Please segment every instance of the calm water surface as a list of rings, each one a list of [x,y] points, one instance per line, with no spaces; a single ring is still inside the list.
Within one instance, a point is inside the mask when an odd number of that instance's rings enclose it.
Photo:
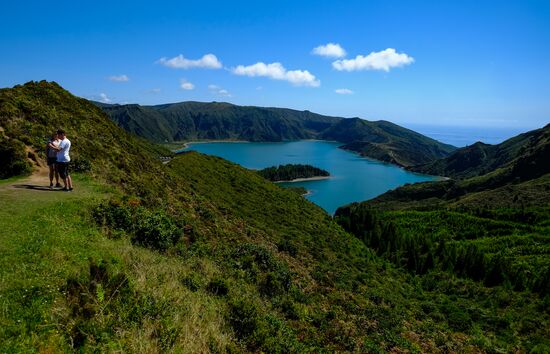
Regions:
[[[221,157],[251,169],[258,169],[283,164],[308,164],[330,171],[331,179],[312,181],[290,183],[295,186],[302,186],[312,192],[305,197],[317,204],[332,214],[338,207],[352,202],[367,200],[406,183],[434,180],[435,177],[411,173],[395,166],[363,158],[356,154],[339,149],[340,143],[323,141],[298,141],[278,143],[250,143],[246,142],[230,143],[226,142],[196,143],[189,144],[189,150],[194,150],[207,154]]]

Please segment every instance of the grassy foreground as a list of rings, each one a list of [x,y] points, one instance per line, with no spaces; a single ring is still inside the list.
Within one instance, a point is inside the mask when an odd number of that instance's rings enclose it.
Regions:
[[[190,271],[189,264],[181,260],[139,247],[134,247],[127,238],[108,238],[91,219],[89,210],[114,192],[103,185],[98,185],[83,176],[74,181],[77,188],[74,193],[53,192],[11,187],[25,182],[26,178],[5,180],[0,184],[0,200],[5,203],[0,210],[0,297],[0,352],[67,352],[80,345],[73,342],[81,337],[75,332],[77,327],[82,328],[82,321],[90,321],[87,325],[91,341],[87,343],[87,350],[114,351],[123,349],[135,352],[152,352],[173,346],[173,335],[178,334],[178,347],[186,352],[220,351],[228,345],[228,335],[224,332],[219,300],[190,291],[179,281]],[[76,297],[70,283],[73,279],[87,285],[91,264],[108,266],[108,277],[115,278],[117,274],[125,274],[126,294],[109,297],[109,287],[122,285],[105,279],[96,279],[95,292],[91,292],[91,287],[79,286]],[[88,315],[74,311],[80,305],[91,311]],[[202,265],[206,274],[211,270],[206,260]],[[133,314],[138,307],[147,314]]]

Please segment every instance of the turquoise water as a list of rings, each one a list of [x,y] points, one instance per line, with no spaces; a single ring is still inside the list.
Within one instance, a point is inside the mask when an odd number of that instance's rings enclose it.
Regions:
[[[409,183],[434,180],[435,177],[411,173],[395,166],[363,158],[356,154],[337,148],[342,144],[333,142],[321,141],[298,141],[294,142],[272,143],[225,142],[197,143],[190,144],[188,149],[211,155],[215,155],[239,164],[249,169],[260,169],[271,166],[291,163],[309,164],[330,171],[331,179],[312,181],[294,182],[290,185],[306,187],[311,193],[305,197],[333,214],[338,207],[352,202],[370,199],[396,187]]]

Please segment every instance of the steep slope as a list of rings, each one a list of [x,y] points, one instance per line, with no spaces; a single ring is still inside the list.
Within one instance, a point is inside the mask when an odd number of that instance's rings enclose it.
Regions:
[[[550,188],[548,184],[550,169],[550,125],[540,129],[520,135],[496,146],[490,146],[479,144],[460,150],[444,161],[432,164],[432,166],[446,166],[438,172],[453,171],[459,176],[471,174],[476,176],[463,179],[424,183],[404,186],[388,192],[375,198],[367,203],[383,208],[428,207],[436,205],[440,206],[505,207],[512,207],[533,205],[546,206],[550,197]],[[458,169],[454,163],[447,162],[467,161],[476,162],[467,167]],[[490,166],[497,166],[494,170],[484,174],[478,175]],[[495,151],[500,152],[492,158],[488,158],[489,153],[494,155]],[[435,169],[430,171],[437,173]]]
[[[155,189],[154,180],[146,183],[149,174],[160,174],[161,163],[159,159],[162,156],[172,156],[171,152],[159,146],[151,144],[140,138],[130,135],[105,118],[104,113],[86,100],[74,97],[55,83],[40,81],[16,86],[11,89],[0,89],[0,138],[2,142],[0,149],[12,148],[14,154],[1,154],[6,158],[12,159],[25,166],[25,172],[29,173],[33,168],[44,164],[45,145],[52,133],[61,127],[65,129],[73,145],[71,153],[75,167],[85,169],[91,168],[93,173],[106,178],[109,182],[118,183],[132,189],[132,193],[141,194],[137,186],[141,184]],[[4,177],[20,174],[19,170],[10,170]]]
[[[0,350],[5,352],[54,351],[96,352],[116,351],[129,352],[334,352],[399,352],[492,351],[531,350],[546,343],[548,314],[538,311],[545,304],[528,293],[511,293],[501,287],[489,288],[448,275],[441,279],[437,273],[420,279],[392,266],[335,223],[320,207],[263,179],[258,174],[221,159],[194,153],[181,154],[163,164],[159,159],[165,152],[125,133],[90,103],[75,97],[54,83],[38,82],[0,91],[1,132],[5,141],[20,140],[24,152],[32,153],[40,165],[43,135],[61,125],[73,139],[74,155],[88,160],[91,170],[75,174],[75,193],[44,192],[27,180],[0,181],[0,222],[1,277]],[[532,326],[528,319],[536,317],[544,324]],[[16,162],[26,163],[26,155],[18,154]],[[502,302],[486,301],[507,294]]]
[[[424,164],[409,167],[410,170],[417,172],[450,177],[462,179],[486,174],[507,164],[518,158],[528,150],[541,143],[540,140],[547,136],[550,129],[550,124],[545,127],[522,134],[495,145],[491,145],[478,142],[472,145],[456,150],[448,156],[444,158]]]
[[[101,104],[102,109],[120,126],[131,132],[151,140],[168,142],[197,139],[220,139],[258,141],[279,141],[305,139],[318,139],[335,140],[346,144],[343,148],[358,152],[365,156],[402,166],[410,166],[429,162],[447,156],[455,148],[386,121],[368,121],[357,118],[348,119],[336,117],[324,116],[306,111],[299,111],[287,109],[240,106],[224,103],[183,102],[179,103],[155,106],[123,105],[109,105]]]
[[[420,164],[447,156],[451,152],[456,148],[452,146],[444,144],[410,130],[386,121],[381,121],[371,122],[356,118],[342,120],[322,133],[322,137],[326,139],[339,141],[347,143],[342,148],[358,152],[362,155],[386,162],[402,166],[408,166]]]
[[[547,127],[512,139],[497,148],[480,144],[459,151],[448,159],[447,171],[456,172],[458,176],[476,175],[493,166],[499,166],[496,170],[471,178],[407,185],[388,192],[371,200],[340,207],[335,214],[335,220],[380,256],[402,269],[416,275],[420,281],[440,289],[441,285],[429,284],[434,278],[443,279],[449,276],[459,277],[469,284],[480,284],[487,288],[506,287],[508,296],[519,293],[527,294],[532,301],[547,299],[550,294],[550,192],[550,141]],[[459,322],[467,325],[488,314],[482,310],[478,313],[463,314],[455,318]],[[533,350],[544,352],[550,350],[550,342],[535,340]],[[518,329],[512,323],[493,324],[505,330]],[[469,286],[465,286],[458,296],[462,299],[468,298]],[[550,331],[544,318],[542,334],[548,338]],[[542,307],[539,314],[546,318],[550,312]],[[513,307],[513,301],[508,297],[507,303]],[[495,150],[500,150],[500,155],[495,155]],[[526,345],[521,339],[519,346]]]

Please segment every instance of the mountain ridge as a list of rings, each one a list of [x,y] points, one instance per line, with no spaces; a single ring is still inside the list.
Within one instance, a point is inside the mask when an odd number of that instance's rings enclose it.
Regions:
[[[269,141],[288,141],[306,139],[317,139],[338,141],[345,144],[343,148],[357,152],[364,156],[403,166],[410,166],[429,162],[446,156],[457,148],[442,143],[387,121],[369,121],[358,118],[348,118],[325,116],[307,111],[301,111],[285,108],[246,106],[241,106],[228,103],[188,101],[177,103],[152,106],[128,105],[110,105],[96,102],[118,125],[135,134],[155,142],[169,142],[187,140],[243,140],[256,142]],[[375,151],[365,147],[370,143],[377,143]]]
[[[415,172],[431,174],[450,177],[459,179],[463,179],[482,175],[503,167],[507,164],[520,157],[524,150],[528,150],[535,144],[540,137],[550,130],[550,124],[541,128],[529,131],[510,138],[499,144],[487,144],[479,141],[475,143],[465,147],[457,149],[448,156],[428,163],[414,166],[408,166],[407,169]]]

